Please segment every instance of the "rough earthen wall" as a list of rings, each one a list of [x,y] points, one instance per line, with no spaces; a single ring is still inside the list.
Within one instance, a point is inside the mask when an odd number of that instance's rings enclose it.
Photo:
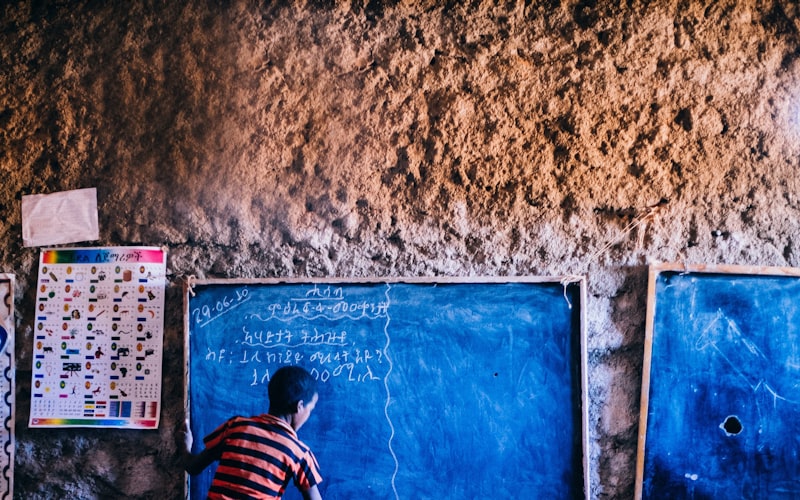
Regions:
[[[587,275],[590,421],[591,498],[630,498],[633,492],[645,319],[647,264],[654,261],[798,266],[800,114],[800,13],[793,1],[642,1],[374,2],[144,1],[7,1],[0,9],[0,271],[17,274],[17,415],[16,498],[179,498],[183,479],[176,462],[173,430],[182,417],[183,328],[181,286],[186,277],[291,277]],[[96,186],[102,239],[89,245],[165,245],[169,250],[162,426],[158,431],[28,430],[33,314],[38,248],[22,248],[20,196]]]

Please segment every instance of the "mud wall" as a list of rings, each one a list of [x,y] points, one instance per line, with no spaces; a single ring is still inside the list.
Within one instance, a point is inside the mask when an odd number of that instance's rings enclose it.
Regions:
[[[182,419],[183,328],[181,286],[187,277],[293,277],[586,275],[588,284],[591,498],[630,498],[633,492],[645,319],[647,264],[654,261],[798,266],[800,116],[798,7],[789,1],[695,1],[391,2],[122,1],[28,1],[7,2],[0,11],[0,271],[17,274],[17,407],[16,498],[180,498],[183,486],[172,432]],[[157,245],[169,249],[162,425],[159,431],[28,430],[33,316],[38,249],[22,247],[20,196],[96,186],[101,239],[90,245]]]

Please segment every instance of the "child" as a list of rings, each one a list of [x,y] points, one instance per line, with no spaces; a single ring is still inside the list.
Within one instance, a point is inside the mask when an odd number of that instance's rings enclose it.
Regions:
[[[310,449],[299,440],[296,433],[307,420],[314,409],[318,399],[315,380],[305,369],[294,366],[285,366],[275,372],[268,383],[269,413],[248,418],[236,416],[226,421],[204,439],[205,449],[199,454],[186,453],[185,470],[192,475],[198,474],[214,461],[219,461],[208,495],[208,499],[243,498],[280,499],[291,479],[307,500],[322,500],[317,486],[322,480],[316,459]],[[186,444],[191,451],[191,433],[187,431]]]

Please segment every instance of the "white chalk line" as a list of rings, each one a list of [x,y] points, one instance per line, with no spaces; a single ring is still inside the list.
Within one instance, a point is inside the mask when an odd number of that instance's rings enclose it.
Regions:
[[[387,283],[385,295],[386,297],[386,322],[384,328],[384,332],[386,339],[386,343],[384,349],[384,358],[388,360],[389,368],[384,379],[384,384],[386,392],[386,402],[384,408],[384,414],[390,428],[390,436],[388,442],[388,449],[394,460],[395,466],[391,479],[391,485],[396,499],[399,500],[399,496],[396,485],[396,479],[399,469],[399,462],[396,454],[393,449],[392,444],[395,434],[395,430],[388,412],[391,397],[388,383],[389,377],[393,368],[393,364],[391,358],[388,353],[388,349],[390,344],[390,338],[388,330],[389,324],[391,320],[389,312],[390,306],[390,301],[389,292],[392,286]]]

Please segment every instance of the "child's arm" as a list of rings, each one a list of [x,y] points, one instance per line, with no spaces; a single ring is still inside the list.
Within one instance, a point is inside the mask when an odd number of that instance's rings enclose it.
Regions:
[[[200,473],[209,465],[218,458],[215,453],[208,449],[204,449],[200,454],[193,454],[191,451],[193,443],[193,436],[191,432],[188,419],[184,423],[182,429],[178,432],[179,448],[183,469],[191,475],[195,475]]]
[[[203,471],[204,469],[218,458],[215,453],[208,449],[204,449],[200,454],[193,454],[188,452],[184,455],[183,462],[184,469],[191,475],[196,475]]]

